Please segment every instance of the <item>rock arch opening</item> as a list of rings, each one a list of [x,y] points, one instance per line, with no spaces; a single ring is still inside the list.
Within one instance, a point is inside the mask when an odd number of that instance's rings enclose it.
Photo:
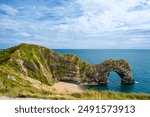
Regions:
[[[112,71],[117,73],[121,79],[121,83],[124,84],[133,84],[134,82],[134,80],[132,78],[132,73],[131,68],[128,63],[127,61],[120,59],[122,60],[107,60],[102,63],[98,65],[99,77],[99,84],[107,84],[108,77],[110,73],[111,71],[112,73]]]
[[[110,71],[107,77],[107,83],[110,84],[120,84],[121,80],[121,79],[118,73],[114,71]]]

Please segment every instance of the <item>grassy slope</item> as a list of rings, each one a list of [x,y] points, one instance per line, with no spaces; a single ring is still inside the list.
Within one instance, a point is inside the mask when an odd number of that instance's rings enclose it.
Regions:
[[[48,99],[54,99],[71,100],[115,100],[113,99],[118,100],[148,100],[150,99],[150,95],[148,94],[140,94],[128,93],[124,93],[108,91],[99,91],[101,92],[95,91],[85,91],[81,93],[75,93],[69,94],[59,93],[52,90],[47,91],[43,90],[38,90],[40,89],[26,87],[26,88],[19,87],[15,87],[15,88],[0,89],[0,96],[3,96],[15,98],[27,98]]]

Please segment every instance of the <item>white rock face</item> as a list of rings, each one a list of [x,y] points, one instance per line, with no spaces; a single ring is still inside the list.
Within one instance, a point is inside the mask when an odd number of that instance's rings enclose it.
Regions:
[[[23,71],[26,75],[28,74],[27,69],[24,67],[23,63],[25,62],[21,59],[18,59],[16,60],[19,65],[19,67],[20,65]]]
[[[12,76],[8,75],[7,78],[11,80],[17,80]]]

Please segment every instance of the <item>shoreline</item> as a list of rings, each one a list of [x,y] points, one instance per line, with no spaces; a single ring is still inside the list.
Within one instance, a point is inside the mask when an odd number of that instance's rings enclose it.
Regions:
[[[63,93],[80,93],[84,91],[77,85],[73,83],[61,82],[56,82],[58,83],[54,83],[54,86],[53,84],[52,89],[58,92]]]
[[[67,94],[76,93],[81,93],[84,91],[76,84],[72,83],[60,82],[56,82],[58,83],[53,83],[55,84],[50,87],[51,88],[47,87],[49,88],[45,90],[47,90],[50,89],[59,93]],[[40,98],[27,98],[29,97],[25,98],[20,98],[16,97],[18,98],[13,97],[15,98],[11,97],[5,96],[0,96],[0,100],[36,100]],[[42,100],[41,98],[40,100]]]

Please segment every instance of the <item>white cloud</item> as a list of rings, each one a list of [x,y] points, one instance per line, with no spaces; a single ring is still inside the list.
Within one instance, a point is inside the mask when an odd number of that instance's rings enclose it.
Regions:
[[[32,35],[26,32],[21,32],[16,34],[24,37],[30,37]]]
[[[0,5],[0,10],[5,12],[8,16],[0,15],[0,35],[6,38],[12,37],[14,39],[16,38],[18,42],[23,42],[41,43],[52,48],[134,48],[138,47],[143,48],[148,46],[143,45],[143,41],[149,43],[148,37],[150,37],[150,34],[145,35],[144,32],[150,30],[150,1],[144,0],[74,0],[67,4],[67,1],[65,4],[52,7],[48,6],[47,3],[43,4],[37,4],[33,6],[29,4],[24,4],[23,6],[15,7],[4,4]],[[138,34],[140,31],[140,35]]]
[[[12,15],[13,16],[17,14],[18,12],[16,9],[8,5],[4,4],[0,4],[0,11],[2,11],[9,15]]]
[[[129,12],[128,10],[142,4],[143,0],[77,0],[77,3],[80,4],[84,12],[84,15],[75,19],[74,20],[74,30],[81,31],[89,34],[90,33],[101,33],[107,31],[107,32],[125,29],[129,29],[135,27],[136,27],[139,25],[145,25],[145,23],[149,23],[148,25],[150,26],[150,8],[145,11],[139,11]]]

